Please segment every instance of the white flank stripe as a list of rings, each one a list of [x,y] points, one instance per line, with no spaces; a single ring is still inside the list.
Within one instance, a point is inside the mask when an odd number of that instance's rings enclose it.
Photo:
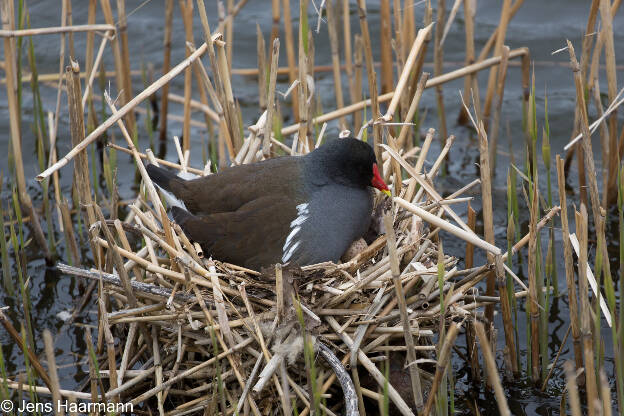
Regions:
[[[308,203],[296,205],[298,216],[290,223],[291,231],[287,237],[283,247],[283,251],[282,262],[286,263],[290,260],[297,249],[300,245],[300,241],[295,241],[296,236],[300,232],[302,224],[308,219],[309,214],[308,207]]]
[[[301,229],[300,227],[297,227],[293,229],[292,230],[288,236],[284,245],[284,251],[286,251],[293,243],[294,238]]]
[[[300,243],[300,241],[298,241],[283,255],[282,260],[283,263],[287,263],[290,259],[294,253],[297,248],[299,247]]]

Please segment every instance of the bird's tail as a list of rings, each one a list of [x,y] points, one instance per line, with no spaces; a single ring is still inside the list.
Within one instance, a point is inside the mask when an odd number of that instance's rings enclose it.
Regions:
[[[161,188],[167,191],[172,191],[177,187],[174,185],[180,185],[184,180],[175,175],[174,173],[160,167],[150,164],[146,165],[146,171],[153,182]]]

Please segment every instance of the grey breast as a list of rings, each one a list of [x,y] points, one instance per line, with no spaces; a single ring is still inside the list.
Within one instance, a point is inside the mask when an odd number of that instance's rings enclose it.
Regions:
[[[297,217],[290,223],[290,231],[284,243],[282,262],[296,264],[300,266],[328,261],[337,262],[353,241],[361,237],[369,227],[373,203],[372,190],[356,188],[335,184],[318,187],[317,191],[311,194],[308,202],[297,205]]]

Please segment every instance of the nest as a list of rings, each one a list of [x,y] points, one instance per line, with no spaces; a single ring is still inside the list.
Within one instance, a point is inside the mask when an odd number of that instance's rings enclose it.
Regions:
[[[418,150],[402,155],[385,146],[383,155],[387,172],[396,164],[409,166],[410,179],[391,185],[402,197],[378,206],[374,213],[384,232],[361,246],[350,259],[340,264],[325,263],[298,268],[280,265],[258,272],[206,257],[199,246],[188,239],[177,225],[170,221],[149,177],[143,172],[145,192],[138,195],[125,222],[105,220],[101,213],[91,229],[93,247],[106,264],[101,270],[85,270],[59,264],[63,272],[101,281],[100,324],[107,354],[99,366],[108,377],[107,399],[166,410],[171,415],[221,411],[230,414],[247,409],[253,414],[275,414],[276,409],[296,406],[300,415],[316,408],[331,414],[355,414],[359,400],[381,399],[385,388],[392,404],[403,414],[408,414],[427,399],[440,355],[440,329],[475,317],[480,307],[498,300],[478,296],[474,286],[490,272],[490,265],[464,270],[457,269],[457,259],[443,254],[438,233],[441,227],[463,238],[460,228],[442,219],[459,196],[478,180],[444,199],[434,190],[432,180],[440,166],[437,162],[426,176],[419,172],[426,153],[421,152],[415,169],[405,160]],[[473,234],[464,237],[487,249],[488,245]]]

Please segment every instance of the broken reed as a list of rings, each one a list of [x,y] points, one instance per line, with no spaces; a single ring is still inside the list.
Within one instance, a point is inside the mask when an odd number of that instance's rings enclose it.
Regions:
[[[299,84],[291,94],[294,97],[292,101],[294,106],[293,111],[296,116],[296,121],[302,121],[297,125],[284,128],[280,133],[285,135],[294,133],[298,130],[299,134],[298,143],[299,146],[310,146],[312,142],[304,139],[308,136],[310,130],[310,126],[315,125],[337,118],[339,119],[339,125],[344,127],[347,122],[346,116],[350,114],[354,114],[354,130],[358,131],[357,127],[361,124],[356,121],[362,116],[361,110],[367,111],[373,121],[378,118],[379,112],[378,108],[379,102],[392,99],[393,95],[384,94],[377,96],[376,79],[376,74],[372,59],[370,43],[370,35],[366,18],[366,11],[365,7],[360,7],[360,29],[363,35],[355,40],[356,49],[355,70],[356,76],[355,87],[353,88],[349,85],[351,105],[347,105],[341,110],[342,105],[337,98],[338,107],[336,111],[311,118],[312,113],[310,105],[307,101],[308,95],[307,74],[313,77],[314,71],[314,65],[306,65],[307,57],[299,55],[299,78],[307,80]],[[536,206],[535,210],[531,210],[532,235],[529,239],[530,251],[529,258],[533,257],[534,267],[531,267],[529,274],[533,273],[534,277],[531,281],[529,288],[532,294],[529,307],[534,304],[539,312],[539,320],[536,320],[537,332],[532,335],[529,339],[532,351],[537,351],[538,345],[545,347],[547,344],[547,324],[546,319],[550,302],[550,287],[549,280],[555,287],[555,294],[557,293],[556,288],[556,284],[557,280],[554,265],[554,260],[556,256],[553,233],[554,227],[551,225],[549,236],[549,242],[545,253],[541,246],[541,236],[538,231],[538,227],[537,222],[539,218],[539,195],[536,189],[539,182],[539,175],[537,154],[537,137],[539,136],[537,126],[537,113],[535,103],[535,91],[533,87],[531,95],[528,100],[527,113],[528,126],[530,141],[527,147],[528,150],[524,174],[528,181],[524,180],[521,185],[521,189],[525,189],[525,194],[530,198],[526,201],[527,206]],[[226,148],[231,159],[244,146],[240,133],[242,129],[240,126],[240,111],[233,102],[230,81],[230,75],[233,71],[230,70],[232,63],[232,29],[234,18],[240,7],[233,7],[233,2],[228,2],[227,9],[227,17],[223,12],[221,16],[220,29],[226,28],[223,41],[217,38],[213,39],[210,35],[209,27],[205,32],[205,39],[208,43],[208,47],[211,60],[211,64],[215,78],[215,85],[211,85],[209,79],[205,78],[201,79],[201,75],[202,69],[200,65],[193,66],[193,70],[197,70],[198,83],[202,92],[204,87],[210,96],[213,107],[217,110],[222,110],[215,112],[217,119],[211,119],[220,123],[219,133],[220,136],[218,141],[219,145],[218,156],[222,166],[226,159]],[[9,108],[11,116],[11,133],[14,165],[16,170],[15,175],[17,186],[13,193],[14,197],[13,209],[17,214],[19,227],[17,232],[11,227],[10,231],[13,248],[15,253],[19,252],[24,242],[23,237],[20,204],[16,204],[18,199],[25,208],[27,213],[32,217],[31,223],[34,229],[38,244],[44,247],[54,247],[53,234],[53,218],[51,214],[50,203],[47,196],[49,184],[46,180],[43,185],[45,193],[43,204],[44,217],[48,228],[48,240],[46,243],[43,232],[37,230],[39,222],[31,203],[28,202],[29,198],[25,190],[23,176],[23,169],[21,159],[21,153],[14,143],[19,143],[20,131],[21,107],[20,102],[21,86],[21,82],[16,85],[12,82],[7,82],[7,92],[12,92],[9,96]],[[498,134],[497,118],[498,106],[502,102],[502,98],[505,75],[504,66],[505,60],[504,53],[505,49],[504,42],[504,37],[508,23],[522,3],[521,0],[515,2],[511,8],[509,1],[505,1],[501,10],[501,18],[500,23],[495,32],[486,45],[477,61],[483,61],[487,54],[488,49],[494,46],[494,56],[500,57],[498,62],[502,63],[497,68],[493,65],[489,65],[491,68],[490,77],[486,94],[485,108],[482,115],[480,106],[475,74],[477,70],[482,68],[477,68],[464,71],[456,71],[458,76],[465,76],[469,85],[477,92],[476,97],[475,94],[465,94],[465,98],[471,96],[475,98],[474,108],[477,114],[477,119],[485,119],[486,126],[489,113],[493,101],[494,107],[493,138]],[[108,205],[110,212],[115,212],[115,205],[114,201],[116,192],[113,177],[115,162],[114,153],[109,154],[104,150],[103,157],[109,161],[103,164],[102,171],[98,173],[95,161],[96,151],[95,146],[91,145],[88,149],[85,154],[91,154],[91,173],[88,169],[81,171],[87,179],[86,183],[78,184],[78,192],[73,195],[80,195],[79,199],[73,198],[74,206],[79,207],[83,207],[86,200],[93,191],[95,198],[103,201],[104,205]],[[399,59],[397,63],[387,61],[392,59],[392,55],[388,54],[382,54],[382,60],[381,64],[382,70],[382,92],[386,92],[386,88],[390,85],[387,80],[391,79],[392,72],[387,68],[392,68],[396,65],[399,69],[402,69],[407,57],[407,52],[415,37],[415,33],[413,21],[409,17],[410,13],[406,13],[402,17],[398,9],[394,11],[395,39],[398,43],[400,52],[398,55]],[[607,300],[614,324],[612,331],[614,347],[614,351],[621,351],[624,344],[622,337],[624,332],[621,326],[622,306],[619,311],[620,320],[614,319],[617,314],[614,293],[615,291],[609,270],[608,258],[606,255],[606,244],[603,236],[599,242],[599,254],[596,259],[595,269],[599,282],[604,281],[604,287]],[[617,85],[614,76],[614,72],[610,68],[615,69],[615,63],[612,51],[612,42],[613,36],[612,29],[609,24],[609,15],[613,15],[617,11],[615,3],[613,9],[609,10],[604,0],[593,2],[590,11],[590,18],[588,22],[588,28],[593,30],[598,7],[600,7],[601,16],[606,24],[599,33],[599,41],[594,48],[598,48],[605,47],[607,58],[607,76],[609,96],[610,101],[614,100],[613,88]],[[121,0],[118,4],[120,15],[120,23],[124,23],[118,29],[120,32],[120,38],[115,37],[115,41],[111,43],[114,54],[117,78],[118,90],[125,91],[121,98],[121,103],[128,103],[132,98],[132,87],[130,86],[130,60],[127,51],[127,39],[124,41],[125,20],[123,11],[124,1]],[[31,74],[31,89],[35,98],[34,102],[35,108],[34,108],[38,155],[38,159],[40,164],[49,159],[47,166],[54,165],[55,162],[49,149],[50,147],[44,139],[46,126],[43,119],[43,108],[38,90],[38,83],[33,48],[32,37],[29,40],[29,59]],[[618,153],[613,151],[614,141],[613,137],[617,137],[617,124],[615,114],[612,114],[608,120],[609,124],[609,135],[608,140],[603,140],[609,147],[609,152],[606,152],[604,148],[602,153],[610,155],[607,174],[608,178],[608,184],[605,190],[603,201],[606,200],[610,202],[614,200],[614,189],[621,191],[621,181],[615,181],[617,188],[614,188],[614,179],[620,178],[618,165],[613,163],[613,158]],[[515,184],[516,172],[513,168],[510,173],[509,186],[510,201],[513,203],[512,215],[508,216],[513,226],[508,234],[509,242],[509,247],[513,247],[513,242],[518,240],[519,233],[518,205],[517,190]],[[549,138],[547,115],[547,108],[544,109],[545,119],[545,124],[542,134],[542,158],[547,174],[547,184],[548,188],[547,205],[544,209],[550,209],[552,206],[552,200],[550,180],[550,159],[548,142]],[[15,59],[11,53],[6,55],[6,51],[21,53],[21,48],[16,48],[14,38],[5,37],[5,55],[9,58],[7,68],[7,75],[6,79],[20,79],[21,65],[21,59]],[[293,39],[292,30],[288,30],[291,24],[289,17],[289,7],[288,2],[284,2],[283,9],[285,19],[286,33],[286,48],[288,55],[289,68],[288,72],[291,77],[291,82],[294,82],[294,75],[296,73],[293,52],[295,48]],[[398,101],[400,103],[399,114],[405,115],[407,99],[413,93],[419,73],[422,67],[422,60],[425,54],[421,54],[419,63],[417,63],[415,74],[410,73],[408,83],[407,92],[400,90],[394,94],[400,94]],[[68,215],[63,214],[63,227],[66,234],[66,238],[69,242],[70,248],[76,245],[71,244],[75,237],[70,237],[71,234],[77,234],[82,240],[84,232],[82,225],[89,226],[95,221],[89,214],[85,220],[81,219],[81,215],[77,215],[79,233],[73,233],[72,226],[72,222]],[[335,39],[337,34],[332,35],[334,25],[338,24],[339,20],[332,15],[333,10],[328,10],[328,29],[331,37],[332,67],[335,75],[338,66],[335,57],[339,57],[341,52],[339,42]],[[442,83],[453,78],[442,76],[441,69],[443,65],[442,53],[441,48],[435,58],[436,77],[431,79],[426,85],[428,87],[433,86],[437,86],[438,95],[441,99],[441,88]],[[14,8],[12,0],[4,0],[2,4],[3,18],[3,30],[14,30],[15,24],[13,17]],[[594,213],[594,218],[598,218],[598,227],[596,227],[599,233],[604,233],[604,226],[606,219],[595,214],[600,206],[599,204],[594,204],[597,200],[594,195],[597,194],[595,185],[591,182],[595,179],[595,175],[589,174],[591,201],[591,207]],[[542,360],[539,362],[534,358],[538,355],[533,355],[531,365],[527,364],[528,369],[531,371],[534,378],[543,377],[547,362],[547,355],[543,349],[538,353],[541,353]],[[366,63],[370,91],[372,96],[370,102],[362,102],[358,94],[361,89],[362,60]],[[140,110],[135,106],[138,102],[128,106],[120,109],[125,117],[130,133],[135,143],[138,132],[138,128],[132,120],[134,111]],[[299,37],[300,47],[304,52],[310,38],[307,21],[307,13],[301,13]],[[599,58],[600,53],[594,53],[591,65],[592,71],[584,74],[583,81],[586,75],[589,78],[585,85],[590,89],[596,88],[597,83],[598,71],[594,70],[597,66],[597,55]],[[618,354],[616,354],[617,385],[618,397],[620,408],[624,397],[623,390],[623,371],[621,360],[618,360]],[[593,165],[593,160],[585,151],[581,152],[579,146],[576,148],[579,158],[579,162],[583,172],[586,168],[591,171],[590,165]],[[190,107],[191,102],[190,97],[185,88],[185,96],[182,101],[185,107],[185,118],[184,120],[185,132],[189,132],[188,127],[190,123]],[[344,30],[344,44],[345,62],[351,62],[351,57],[350,49],[351,41],[351,35],[350,31]],[[579,100],[577,107],[577,117],[582,128],[587,125],[586,116],[582,113],[587,104]],[[89,73],[89,68],[92,67],[92,74],[97,70],[97,65],[91,65],[91,59],[93,59],[93,42],[87,42],[87,56],[91,57],[87,63],[87,76]],[[104,16],[107,21],[111,21],[112,14],[110,13],[111,9],[108,1],[103,1],[101,5]],[[373,130],[373,140],[376,144],[380,143],[382,131],[380,126],[374,123]],[[102,193],[97,187],[97,177],[102,174],[106,180],[107,188],[106,193]],[[20,1],[18,15],[19,29],[25,20],[27,22],[27,12],[22,9],[22,4]],[[163,109],[161,129],[161,137],[166,134],[166,121],[169,116]],[[491,148],[488,155],[495,155],[490,166],[494,167],[496,162],[496,152],[495,139],[493,139]],[[25,304],[25,313],[31,309],[27,306],[29,298],[22,284],[22,300]],[[74,247],[70,251],[74,263],[80,263],[79,253]],[[506,337],[509,337],[506,326],[511,324],[511,314],[505,313],[504,318]],[[279,24],[279,18],[274,18],[280,14],[276,13],[277,7],[275,2],[272,3],[274,20],[273,25]],[[581,65],[589,66],[589,50],[587,54],[583,53]],[[165,27],[171,28],[171,14],[167,10],[165,21]],[[528,87],[528,76],[527,65],[523,71],[523,84]],[[55,125],[48,124],[49,128],[55,132],[57,129],[59,110],[55,115]],[[256,159],[259,155],[249,152],[244,160],[249,161]],[[91,23],[94,15],[91,11],[95,9],[95,2],[91,1],[89,6],[93,6],[89,13],[89,23]],[[68,2],[64,1],[64,9],[69,17],[71,14],[71,7]],[[348,4],[345,0],[343,3],[343,10],[344,21],[348,21],[348,13],[344,13],[346,7],[348,11]],[[263,136],[263,144],[267,144],[267,133],[273,129],[266,128],[264,133],[258,134]],[[203,0],[198,1],[198,7],[201,17],[204,10]],[[494,172],[490,173],[484,170],[485,177],[481,179],[484,184]],[[166,103],[169,96],[166,92],[163,96],[163,104],[162,108],[167,109]],[[69,20],[69,26],[65,26],[62,31],[77,29]],[[70,55],[73,48],[73,38],[68,36]],[[24,258],[16,263],[18,267],[25,267],[26,263]],[[189,134],[185,134],[184,141],[184,148],[186,148],[190,138]],[[387,25],[391,25],[388,14],[384,14],[383,19]],[[341,91],[338,85],[339,77],[335,77],[336,89],[336,95]],[[519,354],[517,350],[507,352],[508,355],[518,357]],[[473,35],[467,36],[467,48],[470,49],[471,41]],[[8,256],[8,250],[5,243],[5,248],[3,248],[3,259]],[[439,120],[443,120],[445,113],[442,108],[439,112]],[[17,105],[11,105],[11,97],[17,96]],[[168,53],[167,48],[171,46],[165,43],[165,63],[167,60]],[[94,189],[85,191],[85,186],[91,182]],[[79,136],[81,130],[80,126],[75,126],[74,132]],[[512,279],[508,276],[505,280],[508,290]],[[515,304],[516,296],[508,296],[510,303]],[[188,66],[187,73],[185,79],[190,79],[190,70],[191,66]],[[69,214],[68,206],[64,205],[66,207],[61,206],[61,210]],[[186,5],[187,11],[192,8],[192,3],[187,1]],[[518,338],[518,334],[516,333],[507,339],[513,340]],[[202,98],[202,105],[207,105],[207,101],[204,94]],[[620,208],[620,220],[621,218],[621,199],[617,198],[618,205]],[[574,323],[572,330],[574,341],[577,346],[577,337],[574,336]],[[600,361],[597,361],[596,375],[600,369]],[[90,33],[97,28],[94,27],[90,28],[84,28]],[[436,45],[440,42],[436,27]],[[8,74],[15,66],[17,74]],[[163,88],[168,88],[168,81],[161,84]],[[444,15],[444,9],[438,9],[439,15]],[[28,32],[29,36],[38,34],[42,32]],[[269,122],[265,121],[264,127],[273,121],[272,116]],[[489,289],[488,295],[494,295],[493,289]],[[593,339],[598,336],[597,330],[594,330]],[[301,2],[301,8],[305,10],[305,2]],[[469,54],[467,52],[467,64],[473,64],[468,59]],[[216,45],[216,51],[211,51],[213,44]],[[368,105],[372,105],[372,111],[366,109]],[[446,137],[445,133],[440,136],[443,141]],[[412,145],[408,140],[406,143],[407,148]],[[56,182],[54,185],[55,191],[59,190]],[[577,321],[574,315],[570,320],[573,322]],[[83,113],[77,110],[73,110],[74,114]],[[95,128],[98,123],[93,123],[91,128]],[[93,366],[97,370],[97,359]],[[65,41],[65,35],[62,35],[63,45]],[[277,121],[276,125],[282,125],[281,121]],[[529,62],[524,58],[528,55],[524,54],[523,61]],[[562,190],[562,184],[559,182],[559,189]],[[89,91],[89,100],[91,100],[91,91]],[[206,116],[206,123],[209,123],[209,118]],[[56,198],[57,206],[60,199],[61,198]],[[262,77],[259,84],[264,84]],[[511,261],[512,256],[508,256],[508,261]],[[414,117],[419,116],[416,110]],[[294,146],[291,152],[297,151]],[[364,2],[361,2],[360,6],[365,6]],[[468,25],[466,25],[467,34],[469,30]],[[358,69],[358,53],[360,65]],[[106,113],[102,113],[103,118],[106,117]],[[529,318],[535,319],[535,310],[534,315]],[[469,4],[469,1],[465,1],[464,5]],[[333,7],[330,1],[328,7]],[[164,73],[167,73],[168,68],[165,68]],[[441,105],[440,98],[437,104]],[[500,292],[501,295],[506,291],[504,290]],[[192,51],[186,55],[191,56]],[[60,67],[64,69],[63,62]],[[89,103],[89,112],[91,112],[91,108]],[[364,117],[366,123],[366,113],[365,112]],[[84,138],[84,125],[82,128]],[[622,255],[622,260],[624,263],[624,255]],[[470,10],[465,11],[470,15]],[[427,47],[425,42],[422,47]],[[375,150],[380,150],[376,145]],[[113,152],[113,147],[108,150]],[[76,71],[74,71],[74,77],[76,77]],[[88,117],[89,123],[92,117]],[[185,165],[184,160],[180,164]],[[242,1],[240,6],[245,5]],[[27,334],[33,330],[26,331]],[[350,66],[348,63],[347,72]],[[254,136],[253,139],[260,139]],[[187,24],[187,29],[191,26]],[[513,57],[513,52],[509,57]],[[187,83],[189,81],[185,81],[185,87]],[[586,129],[582,132],[586,134]],[[97,136],[92,136],[93,140]],[[86,155],[84,164],[86,165]],[[572,283],[568,278],[568,283]],[[102,340],[99,336],[97,340]],[[468,20],[473,21],[472,17]],[[439,24],[440,29],[443,25]],[[204,29],[208,28],[205,24]],[[412,121],[408,120],[403,119],[403,121]],[[360,75],[358,80],[358,71]],[[77,210],[80,213],[82,209]],[[565,241],[564,243],[564,252],[565,250]],[[30,319],[25,321],[29,323]],[[262,128],[257,131],[261,132]],[[617,322],[620,323],[618,328]],[[26,15],[26,19],[22,18]],[[387,31],[383,32],[387,35]],[[398,182],[396,185],[398,190]],[[483,195],[487,195],[486,191]],[[99,371],[95,371],[98,375]],[[65,15],[63,19],[65,22]],[[277,114],[279,118],[279,111]],[[275,142],[272,143],[277,146]],[[20,168],[22,172],[20,175]],[[577,363],[579,363],[578,356]]]

